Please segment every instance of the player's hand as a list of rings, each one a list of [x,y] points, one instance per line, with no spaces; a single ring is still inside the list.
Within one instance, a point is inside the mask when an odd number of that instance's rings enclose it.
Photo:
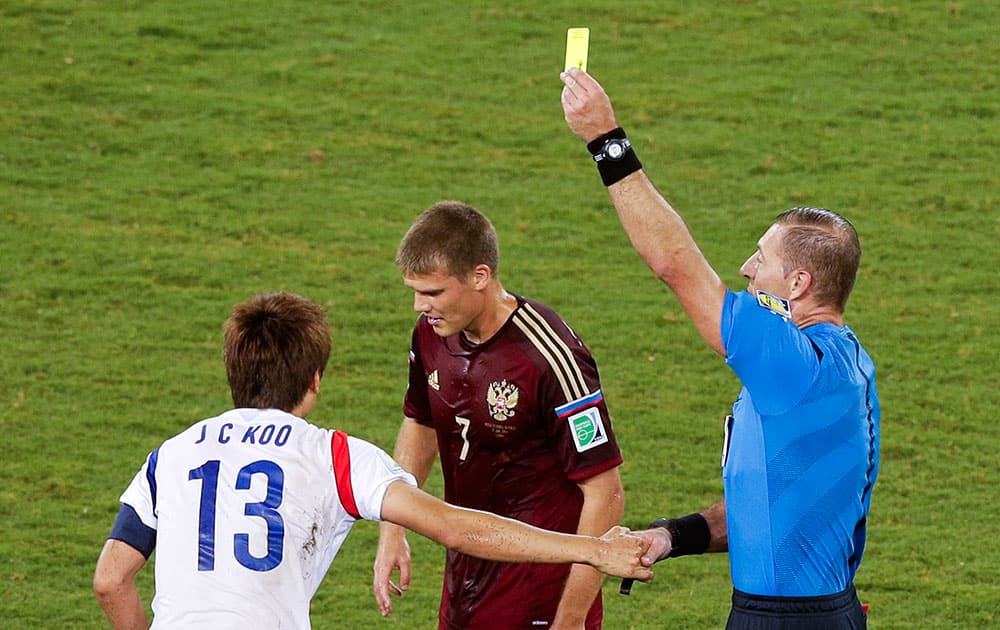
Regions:
[[[573,133],[586,142],[590,142],[599,136],[618,127],[610,100],[601,85],[588,74],[576,68],[572,68],[559,74],[564,86],[561,97],[561,101],[566,121]]]
[[[646,582],[651,581],[654,572],[642,561],[649,548],[649,539],[634,535],[625,527],[615,526],[599,538],[602,544],[598,561],[593,565],[599,570],[610,575],[631,578]]]
[[[388,616],[392,610],[392,594],[401,596],[409,587],[411,568],[410,548],[406,539],[404,527],[383,521],[380,525],[380,536],[375,560],[373,568],[373,592],[382,616]],[[398,585],[392,581],[393,574],[397,569],[399,573]]]
[[[669,532],[664,527],[655,527],[645,530],[633,531],[632,534],[642,539],[646,546],[646,550],[641,560],[643,566],[651,566],[656,562],[666,557],[672,550],[672,545]]]

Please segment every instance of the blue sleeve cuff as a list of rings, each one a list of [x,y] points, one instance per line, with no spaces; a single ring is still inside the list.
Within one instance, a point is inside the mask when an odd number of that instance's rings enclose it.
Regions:
[[[147,526],[143,523],[134,509],[128,504],[123,503],[108,538],[122,541],[138,550],[147,560],[154,549],[156,544],[156,530]]]

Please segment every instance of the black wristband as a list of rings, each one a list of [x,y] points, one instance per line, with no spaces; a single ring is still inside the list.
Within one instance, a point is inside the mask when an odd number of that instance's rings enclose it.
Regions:
[[[608,158],[604,150],[609,140],[627,140],[626,134],[622,128],[618,127],[598,137],[587,144],[588,150],[595,159],[600,174],[605,187],[610,186],[636,171],[641,169],[642,165],[630,144],[619,158]]]
[[[658,518],[650,526],[666,528],[670,535],[672,548],[667,557],[672,558],[687,555],[695,555],[705,553],[709,546],[711,539],[710,529],[707,521],[699,512],[676,519]]]
[[[627,137],[625,132],[620,126],[605,133],[588,143],[587,146],[588,151],[593,155],[598,154],[602,149],[606,141],[610,139],[626,139]]]

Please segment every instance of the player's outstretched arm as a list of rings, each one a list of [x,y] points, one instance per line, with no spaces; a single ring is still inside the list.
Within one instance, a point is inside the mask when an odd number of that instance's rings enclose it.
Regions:
[[[646,580],[652,579],[652,571],[639,561],[647,548],[642,540],[631,535],[626,528],[614,527],[599,538],[553,532],[490,513],[453,506],[403,482],[397,481],[390,485],[383,501],[381,518],[410,529],[456,551],[494,561],[540,563],[585,563],[607,574]]]
[[[146,558],[136,549],[122,541],[111,539],[106,542],[98,561],[93,581],[95,594],[112,627],[116,630],[145,630],[149,625],[143,605],[135,584],[135,576],[146,563]]]
[[[722,306],[725,295],[725,285],[700,251],[682,218],[654,186],[643,169],[639,169],[610,185],[608,189],[622,224],[634,247],[656,275],[671,288],[703,338],[720,354],[724,354],[720,329]],[[565,118],[571,130],[588,144],[618,127],[611,102],[601,85],[588,74],[574,68],[560,75],[564,85],[561,98]]]

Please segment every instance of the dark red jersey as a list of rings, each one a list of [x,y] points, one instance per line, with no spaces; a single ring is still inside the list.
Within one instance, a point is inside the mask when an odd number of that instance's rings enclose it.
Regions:
[[[622,461],[601,389],[597,367],[587,347],[555,312],[540,303],[517,296],[518,306],[499,332],[483,344],[472,344],[461,334],[440,338],[421,316],[412,337],[409,386],[404,405],[404,414],[436,430],[445,484],[445,499],[452,504],[489,511],[553,531],[576,532],[584,498],[576,483],[618,466]],[[441,628],[545,628],[552,622],[570,565],[514,564],[496,563],[449,551],[442,597]],[[599,595],[588,617],[588,628],[599,625],[602,611]]]

